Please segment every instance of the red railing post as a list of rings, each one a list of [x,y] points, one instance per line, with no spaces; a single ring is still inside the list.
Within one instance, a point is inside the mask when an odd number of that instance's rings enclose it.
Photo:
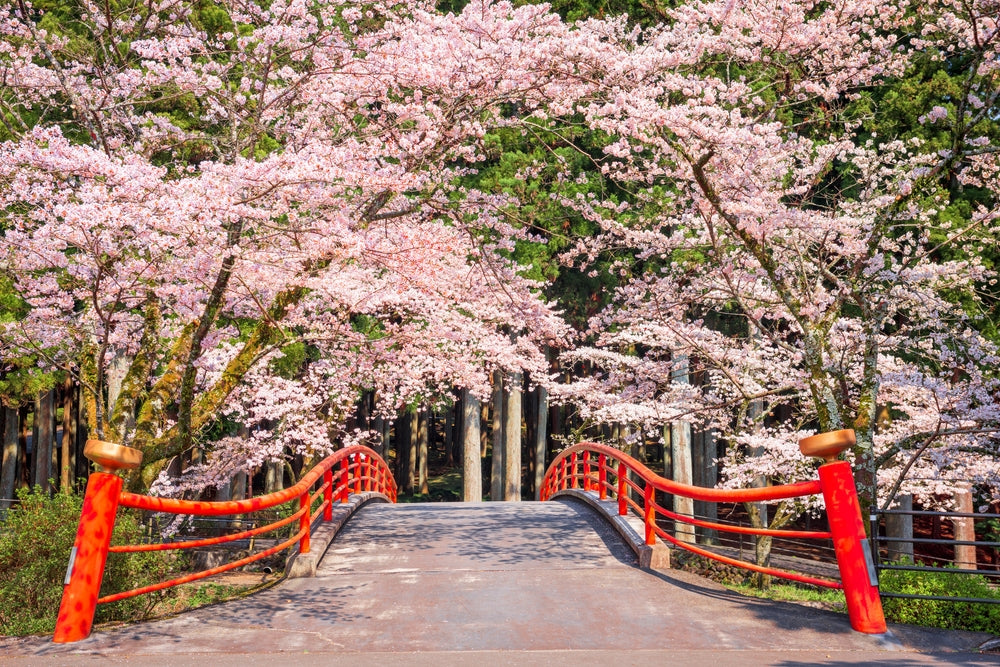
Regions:
[[[599,490],[599,496],[601,500],[605,500],[607,497],[607,488],[606,490],[607,477],[606,454],[601,453],[598,460],[599,476],[598,480]]]
[[[571,488],[575,489],[578,488],[578,455],[576,451],[571,454],[570,465],[571,471],[570,469]]]
[[[644,488],[644,511],[645,543],[648,545],[655,545],[655,534],[654,529],[655,519],[655,515],[653,499],[653,485],[647,481]]]
[[[819,475],[835,551],[841,576],[851,627],[857,631],[872,634],[885,633],[887,629],[880,598],[874,564],[866,537],[854,480],[850,464],[846,461],[836,461],[819,466]]]
[[[355,454],[354,457],[355,462],[354,465],[354,494],[360,494],[362,490],[363,463],[360,454]]]
[[[560,461],[559,475],[559,479],[558,490],[566,490],[566,473],[567,461],[564,456]]]
[[[54,643],[66,643],[82,640],[89,635],[93,621],[116,516],[123,479],[117,475],[105,472],[95,472],[89,476],[79,524],[67,571],[67,579],[62,598],[53,639]]]
[[[333,475],[332,470],[326,470],[323,475],[324,491],[324,497],[325,507],[323,517],[323,521],[332,521],[333,489]]]
[[[585,491],[591,491],[590,470],[590,451],[584,451],[583,458],[583,487]]]
[[[346,457],[341,460],[341,484],[340,501],[346,504],[349,500],[349,457]]]
[[[623,461],[619,458],[617,469],[617,488],[619,511],[619,515],[624,516],[627,514],[627,501],[626,488],[625,465]]]
[[[299,504],[300,510],[304,510],[302,515],[299,519],[299,527],[300,531],[305,531],[299,542],[299,549],[300,553],[308,553],[310,550],[310,537],[311,511],[310,494],[308,488],[299,498]]]

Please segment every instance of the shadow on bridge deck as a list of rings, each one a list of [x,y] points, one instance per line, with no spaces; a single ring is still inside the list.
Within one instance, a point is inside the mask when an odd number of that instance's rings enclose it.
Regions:
[[[988,636],[893,626],[892,634],[879,638],[852,632],[845,616],[795,605],[744,598],[687,572],[639,570],[633,553],[610,526],[583,504],[561,501],[545,503],[367,505],[354,516],[331,544],[313,579],[293,579],[246,599],[224,603],[160,621],[100,632],[74,645],[56,645],[41,639],[0,643],[11,663],[42,661],[65,665],[98,658],[157,665],[199,663],[222,667],[273,663],[282,653],[297,664],[559,664],[603,662],[610,664],[859,664],[997,664],[997,657],[967,653]]]

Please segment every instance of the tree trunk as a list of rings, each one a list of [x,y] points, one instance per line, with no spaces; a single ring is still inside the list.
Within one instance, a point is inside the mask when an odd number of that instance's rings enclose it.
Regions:
[[[88,430],[83,388],[77,384],[75,392],[75,403],[74,418],[75,426],[74,459],[75,478],[85,480],[89,477],[90,469],[90,461],[82,454],[88,435]]]
[[[454,391],[454,403],[452,412],[454,417],[454,430],[453,435],[454,439],[455,451],[454,457],[460,466],[463,465],[465,448],[464,433],[464,412],[465,410],[463,389]]]
[[[548,416],[548,426],[547,428],[548,434],[551,438],[555,438],[563,433],[562,424],[563,407],[557,403],[556,403],[547,406]]]
[[[408,493],[414,493],[417,488],[417,474],[419,439],[419,413],[415,410],[411,410],[407,416],[408,425],[407,456],[407,467],[405,472],[406,480],[406,489]]]
[[[429,431],[430,413],[425,409],[419,412],[418,419],[418,455],[419,459],[418,474],[418,481],[419,493],[423,495],[429,495],[428,474],[429,436]]]
[[[408,465],[407,458],[409,451],[409,421],[408,414],[404,412],[399,414],[395,422],[395,452],[396,456],[395,465],[395,478],[399,486],[403,493],[407,493],[406,484],[406,473]]]
[[[358,427],[363,430],[367,430],[371,428],[371,404],[372,392],[368,391],[363,391],[357,405],[356,417]]]
[[[284,460],[266,461],[265,468],[265,494],[272,493],[283,489]]]
[[[521,469],[522,435],[521,431],[522,421],[522,375],[516,373],[511,375],[510,382],[510,388],[506,395],[504,429],[505,446],[504,451],[504,501],[521,501]]]
[[[128,372],[128,368],[132,361],[118,350],[110,350],[111,355],[111,360],[108,364],[108,373],[105,381],[108,386],[108,395],[107,412],[104,416],[104,421],[110,422],[114,415],[110,414],[118,401],[118,397],[122,391],[122,385]]]
[[[768,528],[768,505],[762,501],[757,503],[744,503],[749,516],[751,527],[758,528]],[[758,566],[767,567],[770,562],[770,551],[773,539],[766,536],[755,536],[755,561]],[[748,407],[748,415],[753,421],[755,430],[759,430],[759,420],[763,411],[762,401],[751,401]],[[760,589],[769,589],[772,580],[771,576],[760,573],[755,576],[755,581]],[[762,488],[769,485],[769,481],[765,476],[759,475],[751,483],[751,488]],[[756,448],[749,455],[754,456],[762,456],[763,448]]]
[[[18,430],[19,422],[17,409],[4,407],[4,423],[2,461],[0,461],[0,509],[5,510],[11,506],[15,491],[17,478],[18,446]]]
[[[375,417],[373,421],[373,429],[377,435],[372,447],[376,453],[384,459],[386,455],[385,441],[383,436],[384,434],[384,419],[381,417]]]
[[[240,471],[235,474],[230,480],[229,489],[229,498],[235,500],[242,500],[248,497],[248,488],[250,484],[251,473]],[[234,529],[243,528],[243,515],[231,515],[229,523],[230,527]],[[244,439],[249,438],[250,432],[248,427],[241,423],[237,428],[237,437]]]
[[[391,421],[381,418],[381,447],[380,454],[386,461],[388,460],[391,443],[390,437],[391,425]]]
[[[694,485],[691,423],[684,421],[680,421],[671,424],[671,454],[673,469],[673,478],[676,482],[688,485]],[[686,385],[690,383],[690,377],[688,360],[687,356],[679,355],[675,360],[677,365],[673,372],[673,379],[675,383]],[[694,511],[694,503],[692,499],[675,494],[673,501],[673,509],[677,513],[693,517]],[[680,522],[675,524],[675,535],[679,540],[689,543],[696,542],[694,527],[686,523]]]
[[[671,424],[670,432],[671,436],[670,444],[672,467],[672,477],[674,481],[687,485],[693,485],[693,472],[691,427],[689,422],[676,422]],[[676,513],[688,516],[694,516],[694,501],[690,498],[679,495],[673,495],[673,509]],[[679,540],[689,543],[695,543],[695,534],[694,527],[690,524],[678,521],[675,525],[675,535]]]
[[[248,473],[240,471],[236,473],[232,479],[231,478],[229,493],[230,498],[234,500],[244,500],[247,496],[247,485]]]
[[[30,434],[30,468],[28,481],[30,487],[40,486],[41,482],[38,481],[40,467],[38,462],[39,444],[39,420],[41,395],[35,397],[31,413],[32,417],[32,424]]]
[[[718,483],[718,475],[716,459],[716,443],[714,430],[709,429],[698,432],[692,439],[693,450],[692,465],[693,479],[696,486],[711,488]],[[716,502],[694,501],[694,508],[695,515],[713,522],[718,520],[718,506]],[[718,536],[717,530],[712,529],[698,528],[695,533],[700,536],[703,543],[710,544],[716,543]]]
[[[463,466],[464,452],[464,441],[462,436],[463,428],[463,418],[464,408],[462,404],[461,393],[460,390],[455,396],[455,400],[450,413],[453,419],[453,437],[454,459],[459,467]]]
[[[760,529],[768,527],[768,507],[766,503],[749,502],[743,504],[749,516],[751,527]],[[770,554],[773,538],[769,536],[759,536],[754,537],[755,549],[755,564],[762,567],[768,567],[770,562]],[[761,573],[756,573],[753,578],[760,589],[767,589],[771,586],[772,576]]]
[[[65,493],[69,493],[72,488],[75,465],[74,455],[75,451],[74,442],[76,430],[75,423],[74,396],[74,384],[72,378],[67,378],[63,387],[63,423],[61,447],[60,490]]]
[[[39,396],[35,418],[37,425],[37,440],[34,445],[37,453],[34,480],[34,485],[39,486],[46,492],[51,491],[50,479],[53,477],[52,462],[54,439],[53,427],[54,419],[53,411],[54,405],[54,391],[50,390]]]
[[[482,479],[480,443],[480,404],[477,398],[467,389],[463,389],[461,400],[463,412],[462,418],[463,470],[463,502],[482,502]]]
[[[488,455],[490,444],[488,434],[489,436],[488,429],[480,427],[480,459],[485,459]],[[480,403],[480,425],[485,424],[489,418],[490,407],[488,403]]]
[[[493,374],[493,383],[491,429],[492,440],[491,457],[490,497],[491,501],[501,501],[504,496],[504,450],[505,446],[504,429],[504,401],[503,374],[496,370]]]
[[[15,483],[15,487],[30,486],[32,481],[31,474],[33,469],[31,466],[31,458],[28,452],[28,439],[30,436],[30,430],[27,426],[27,420],[30,409],[26,406],[18,409],[18,422],[19,426],[18,443],[18,463],[17,467],[19,480]]]
[[[450,468],[454,467],[456,462],[456,449],[454,445],[454,409],[450,406],[446,408],[443,421],[443,445],[446,458],[446,466]]]
[[[546,425],[548,421],[548,407],[547,390],[539,385],[534,392],[534,399],[536,407],[534,411],[534,420],[535,424],[533,449],[534,465],[534,499],[539,500],[547,462],[547,448]]]

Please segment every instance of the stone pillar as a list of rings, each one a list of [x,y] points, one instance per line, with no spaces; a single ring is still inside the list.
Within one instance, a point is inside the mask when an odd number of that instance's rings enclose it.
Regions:
[[[977,569],[976,547],[972,545],[955,545],[955,565],[961,569]],[[975,542],[974,519],[970,517],[955,517],[953,521],[955,541]],[[956,512],[967,514],[972,514],[974,510],[971,487],[966,484],[956,489],[954,493],[955,507]]]
[[[886,537],[913,540],[913,516],[909,514],[885,514]],[[912,562],[914,555],[913,542],[888,542],[888,552],[887,557],[890,562],[896,562],[904,560]],[[911,494],[899,494],[896,499],[898,510],[909,512],[913,510],[913,499]]]

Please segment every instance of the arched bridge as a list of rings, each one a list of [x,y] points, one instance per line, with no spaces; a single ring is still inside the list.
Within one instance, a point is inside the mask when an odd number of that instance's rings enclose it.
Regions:
[[[831,530],[799,535],[833,540],[840,560],[841,581],[812,580],[819,585],[846,589],[848,605],[868,605],[851,613],[850,625],[868,625],[866,634],[852,632],[844,615],[742,597],[694,575],[666,569],[665,542],[688,549],[655,521],[673,513],[656,503],[656,490],[709,500],[762,498],[762,489],[730,492],[684,487],[654,475],[629,456],[603,446],[585,442],[562,453],[548,470],[542,495],[551,502],[394,505],[395,485],[383,461],[371,449],[351,448],[329,457],[297,485],[270,498],[220,503],[177,501],[121,493],[120,478],[106,471],[91,478],[54,643],[40,648],[33,655],[67,656],[66,650],[152,657],[179,653],[211,659],[216,666],[243,661],[219,661],[218,656],[292,652],[317,656],[387,656],[415,664],[531,656],[529,662],[589,659],[699,662],[713,651],[731,651],[759,662],[793,649],[803,661],[825,656],[887,660],[901,647],[885,629],[857,540],[860,521],[848,463],[834,462],[820,467],[820,480],[768,490],[779,497],[823,492],[830,510]],[[298,503],[298,512],[280,522],[300,527],[285,545],[300,548],[289,569],[300,576],[247,598],[199,610],[170,619],[89,635],[94,605],[178,582],[96,598],[107,545],[104,533],[119,504],[156,511],[208,514],[240,513],[289,501]],[[849,516],[838,518],[830,503],[847,502]],[[779,575],[809,581],[809,575],[771,571]],[[911,633],[917,643],[944,640]],[[162,547],[110,547],[123,552]],[[200,546],[207,540],[171,545]]]

